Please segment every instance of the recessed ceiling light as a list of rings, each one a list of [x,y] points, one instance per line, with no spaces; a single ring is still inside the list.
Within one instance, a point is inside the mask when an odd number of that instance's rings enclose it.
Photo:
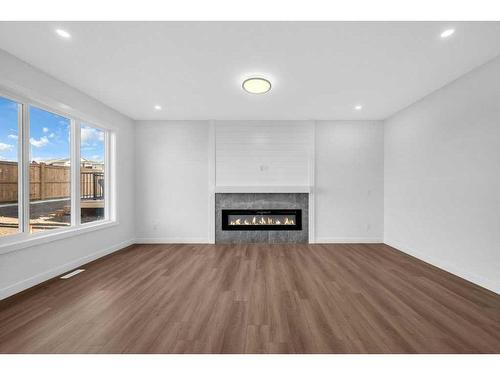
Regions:
[[[162,109],[163,108],[159,105],[155,105],[154,108],[154,109],[158,111]]]
[[[358,111],[362,109],[363,108],[362,105],[357,105],[353,108]]]
[[[450,29],[444,30],[440,35],[442,39],[447,38],[454,34],[455,30],[455,29],[450,28],[452,29]]]
[[[269,92],[271,88],[271,84],[269,80],[262,78],[256,77],[252,77],[254,78],[249,78],[243,81],[242,87],[246,91],[253,94],[263,94]]]
[[[71,38],[71,34],[65,30],[61,29],[56,29],[55,32],[61,37],[67,39]]]

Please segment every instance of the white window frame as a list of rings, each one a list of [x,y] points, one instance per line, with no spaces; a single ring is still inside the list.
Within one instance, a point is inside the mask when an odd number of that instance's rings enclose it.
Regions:
[[[77,153],[76,158],[79,167],[81,155],[80,151],[81,143],[81,127],[82,125],[97,129],[104,132],[104,145],[105,143],[104,153],[104,219],[92,222],[81,224],[80,198],[75,204],[78,213],[76,222],[78,226],[85,227],[90,226],[96,223],[104,221],[108,222],[112,222],[116,221],[116,215],[114,199],[116,193],[115,188],[114,160],[115,150],[115,133],[101,126],[88,121],[76,121],[76,130],[75,139],[77,143],[78,155]],[[80,193],[80,168],[76,171],[78,186],[78,197]]]
[[[79,116],[59,110],[48,104],[23,96],[15,94],[0,87],[0,96],[18,104],[18,132],[18,204],[19,232],[14,234],[0,237],[0,254],[3,254],[29,247],[38,245],[109,227],[118,225],[116,207],[115,157],[116,153],[116,129],[101,124],[96,121],[88,120]],[[70,120],[70,124],[71,204],[71,226],[30,234],[29,229],[29,210],[30,202],[29,173],[30,157],[29,134],[29,110],[31,106],[62,116]],[[80,208],[80,150],[81,128],[82,124],[101,130],[105,132],[105,162],[104,174],[105,182],[104,219],[82,224]]]

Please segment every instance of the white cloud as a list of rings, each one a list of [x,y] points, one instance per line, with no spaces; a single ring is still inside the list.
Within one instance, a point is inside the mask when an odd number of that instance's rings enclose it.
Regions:
[[[13,146],[13,145],[2,143],[0,143],[0,151],[7,151],[12,150]]]
[[[16,140],[18,139],[18,135],[14,134],[10,134],[9,133],[8,138]]]
[[[35,147],[40,148],[46,146],[48,143],[49,145],[49,140],[45,135],[38,140],[34,138],[30,138],[30,144],[34,146]]]
[[[84,144],[89,144],[93,141],[101,141],[101,143],[104,139],[104,132],[100,130],[94,128],[86,127],[82,127],[81,130],[81,143]]]
[[[50,129],[46,127],[42,127],[44,128],[42,129],[44,133],[47,133],[49,130]]]
[[[52,133],[47,137],[52,138],[56,137],[55,136],[55,135],[56,134]]]

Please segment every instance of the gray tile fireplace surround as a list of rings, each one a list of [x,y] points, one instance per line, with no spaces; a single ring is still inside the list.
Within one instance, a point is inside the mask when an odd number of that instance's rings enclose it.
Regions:
[[[215,193],[215,242],[220,244],[223,243],[308,243],[308,200],[309,198],[307,193]],[[302,209],[302,230],[297,231],[277,230],[231,231],[222,231],[222,209]]]

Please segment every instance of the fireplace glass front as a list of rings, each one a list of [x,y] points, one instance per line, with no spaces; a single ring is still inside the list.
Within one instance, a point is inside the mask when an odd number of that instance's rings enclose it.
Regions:
[[[302,230],[302,219],[301,210],[297,209],[244,209],[240,210],[226,209],[222,209],[222,230]]]

